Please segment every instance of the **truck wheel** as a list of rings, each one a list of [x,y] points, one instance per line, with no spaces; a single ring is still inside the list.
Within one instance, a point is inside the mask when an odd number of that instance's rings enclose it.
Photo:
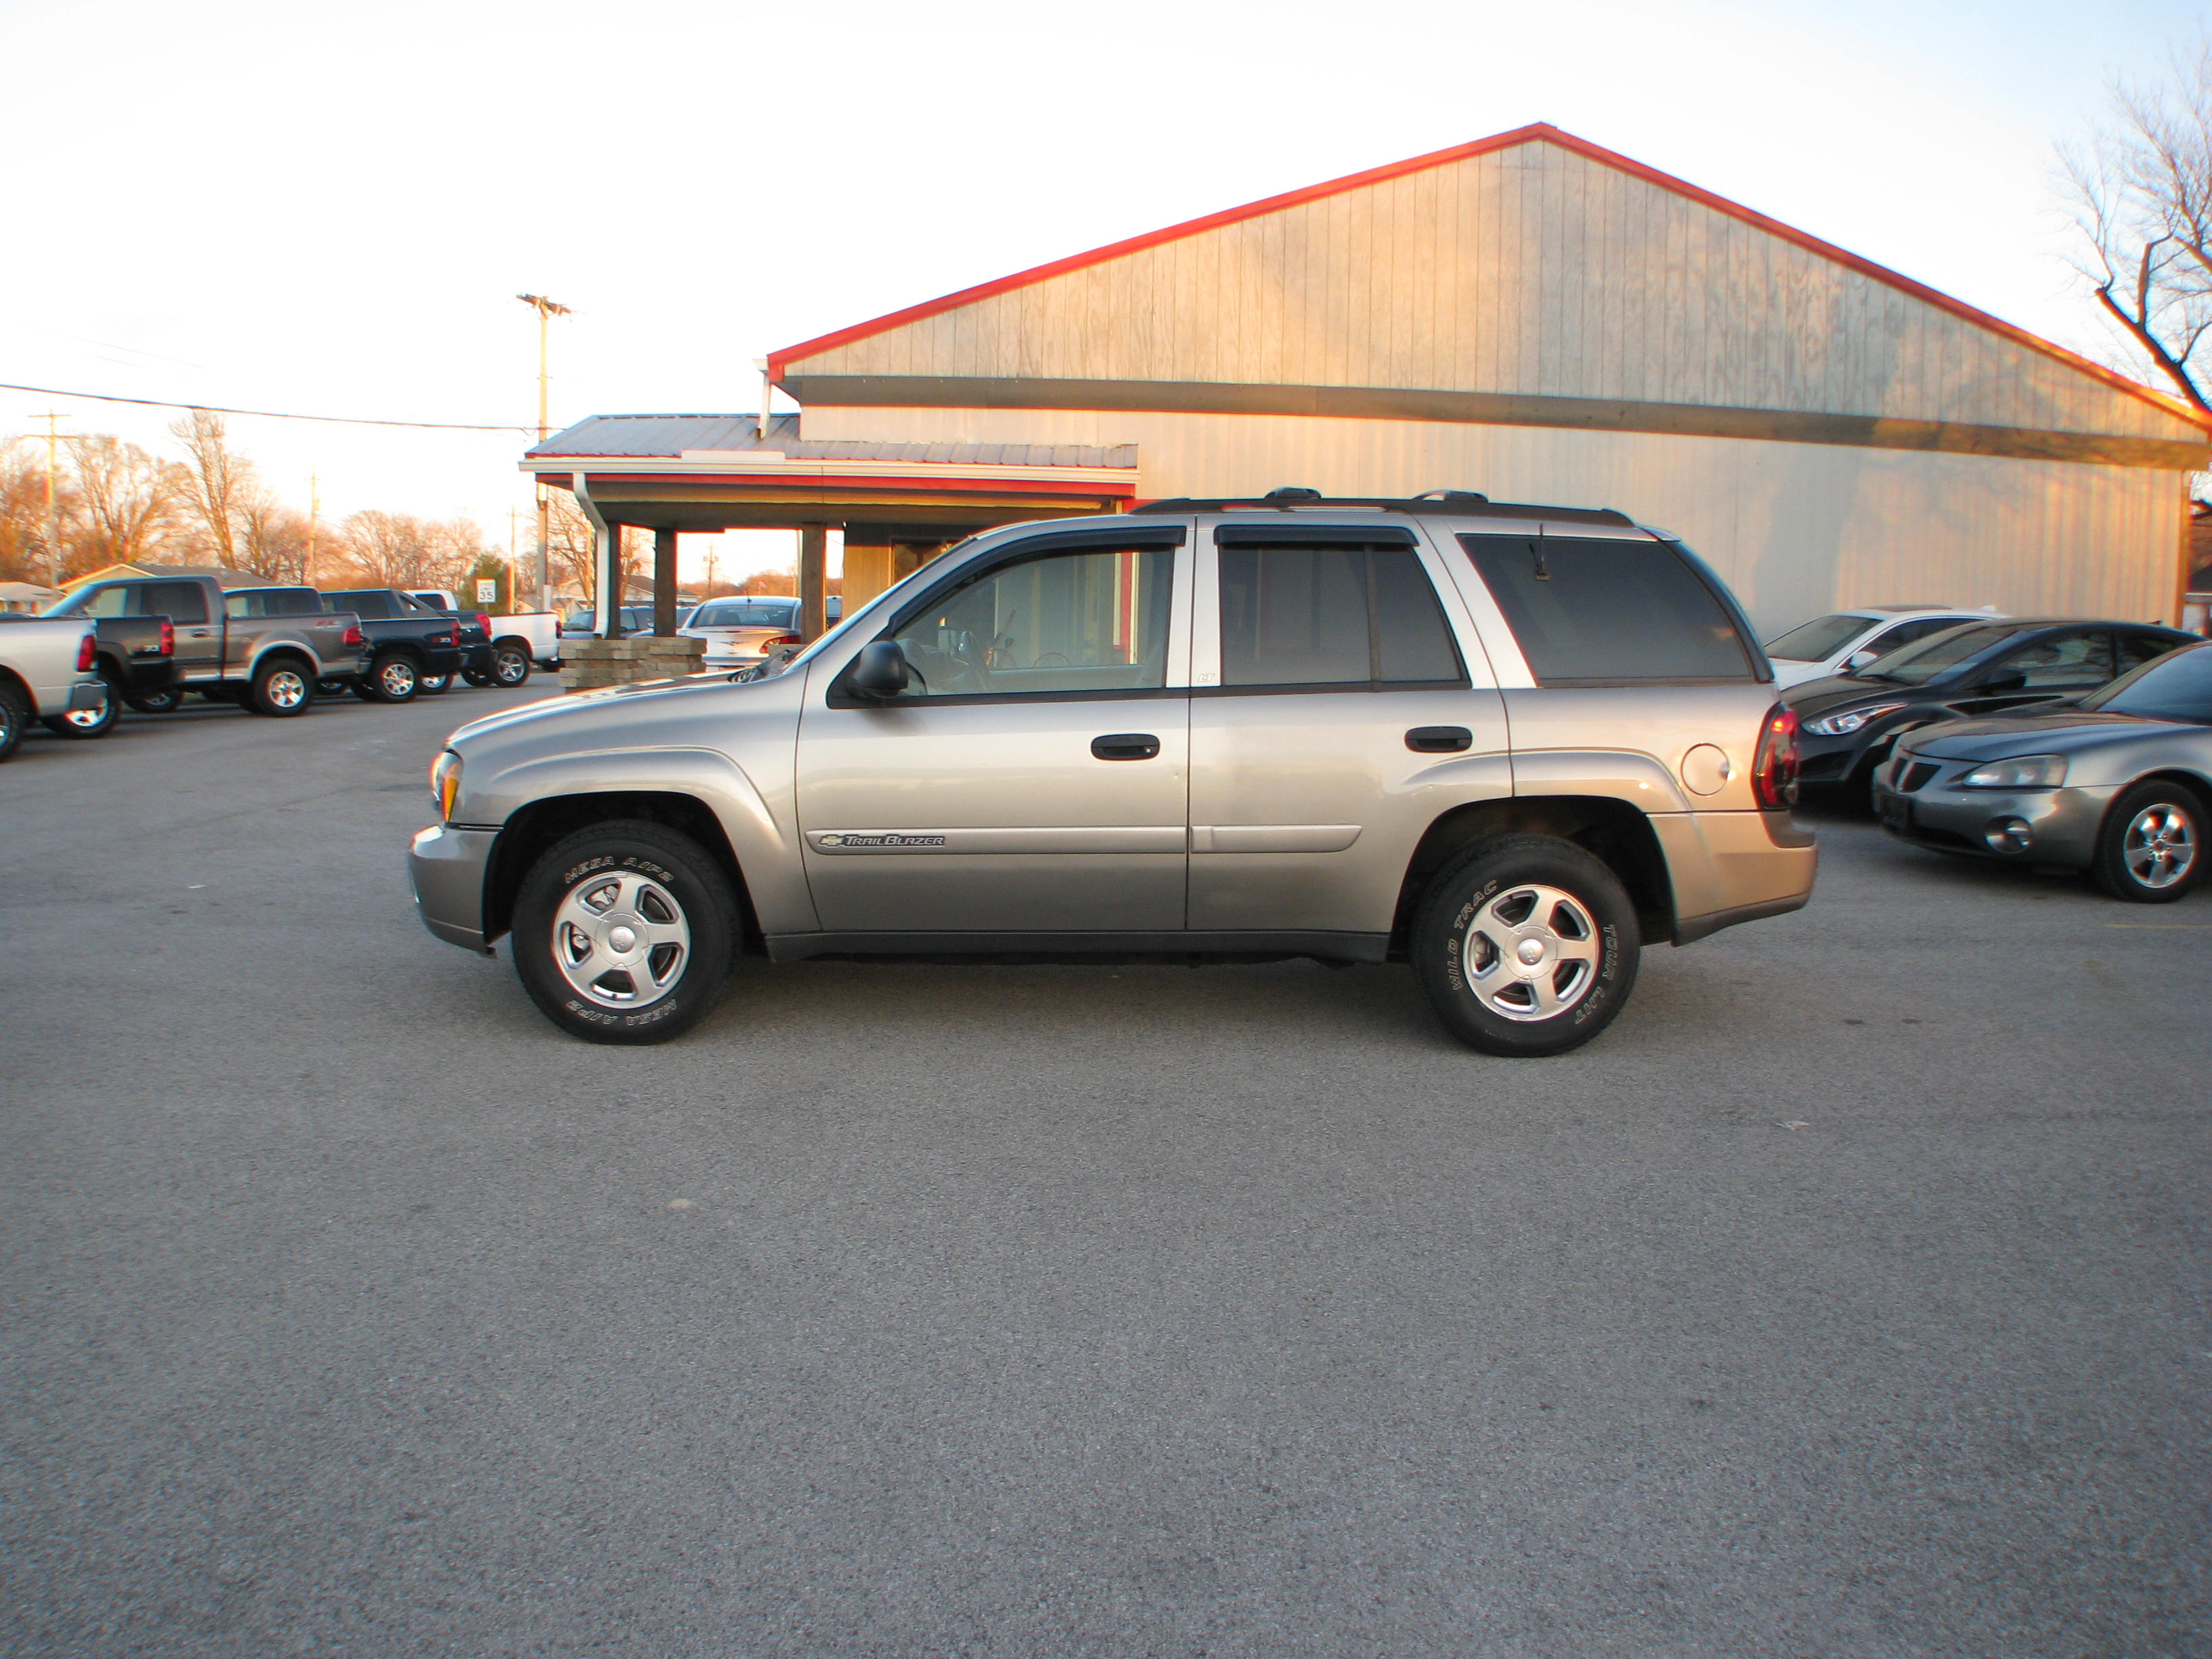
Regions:
[[[3,679],[0,679],[0,762],[4,762],[12,756],[19,746],[32,713],[31,707],[16,686]]]
[[[173,712],[181,706],[185,696],[181,687],[173,685],[155,690],[127,696],[125,701],[131,708],[143,714],[156,714]]]
[[[393,654],[373,661],[367,679],[371,699],[389,703],[402,703],[413,701],[420,690],[421,678],[414,662],[404,655]]]
[[[690,1027],[714,1005],[726,976],[736,927],[737,906],[728,882],[713,860],[690,837],[648,822],[616,819],[571,835],[541,856],[523,878],[514,910],[513,953],[518,976],[541,1012],[568,1034],[602,1043],[636,1044],[664,1041]]]
[[[497,684],[490,672],[476,669],[464,669],[460,677],[470,686],[480,688],[489,688]]]
[[[1564,1053],[1588,1042],[1612,1022],[1632,989],[1639,960],[1640,930],[1633,903],[1613,872],[1586,850],[1562,839],[1533,835],[1506,837],[1479,846],[1431,879],[1414,918],[1410,950],[1416,978],[1432,1009],[1455,1036],[1485,1053],[1510,1056],[1542,1056]]]
[[[504,690],[521,686],[528,680],[532,669],[532,661],[526,647],[510,641],[502,641],[495,646],[492,672],[493,682]]]
[[[42,717],[41,723],[47,730],[61,737],[81,739],[105,737],[113,727],[119,717],[121,701],[112,684],[103,681],[106,696],[97,709],[72,710],[58,715]]]
[[[307,671],[295,662],[285,658],[262,664],[254,672],[244,704],[252,711],[275,717],[291,717],[307,713],[312,705],[314,686]]]
[[[2207,821],[2205,805],[2189,788],[2155,780],[2125,791],[2109,810],[2099,837],[2093,869],[2099,884],[2114,898],[2144,903],[2170,902],[2183,897],[2198,884],[2203,874]]]
[[[453,676],[450,674],[422,677],[417,684],[420,695],[440,695],[450,689]]]

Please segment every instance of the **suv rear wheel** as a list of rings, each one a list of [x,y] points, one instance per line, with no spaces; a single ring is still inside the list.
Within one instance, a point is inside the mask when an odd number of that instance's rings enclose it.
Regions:
[[[526,874],[516,899],[512,936],[517,975],[542,1012],[570,1035],[603,1043],[636,1044],[664,1041],[688,1029],[713,1007],[726,980],[736,931],[737,906],[729,883],[713,859],[691,838],[650,822],[616,820],[569,836],[543,854]]]
[[[1569,1051],[1596,1036],[1616,1016],[1633,986],[1639,958],[1640,929],[1633,905],[1618,878],[1599,859],[1571,842],[1544,836],[1515,836],[1479,845],[1431,880],[1413,921],[1411,952],[1417,981],[1433,1010],[1455,1036],[1483,1052],[1506,1056],[1544,1056]]]

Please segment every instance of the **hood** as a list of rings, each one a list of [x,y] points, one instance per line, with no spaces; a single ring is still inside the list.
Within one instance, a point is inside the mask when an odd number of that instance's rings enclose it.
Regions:
[[[2003,759],[2022,755],[2052,752],[2074,752],[2172,724],[2136,716],[2072,710],[2036,714],[2025,714],[1942,722],[1907,737],[1901,747],[1935,759]]]
[[[599,724],[598,716],[611,704],[623,704],[635,711],[641,702],[672,701],[735,690],[728,672],[717,671],[669,681],[646,682],[548,698],[491,714],[458,728],[447,739],[449,748],[496,732],[510,732],[526,726],[549,728],[564,723],[583,726]]]
[[[1930,686],[1911,686],[1841,676],[1829,676],[1784,689],[1781,701],[1803,720],[1820,718],[1855,704],[1881,702],[1941,702],[1942,694]]]

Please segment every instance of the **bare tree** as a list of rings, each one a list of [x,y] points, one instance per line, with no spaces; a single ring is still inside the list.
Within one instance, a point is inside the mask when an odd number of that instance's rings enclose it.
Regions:
[[[2191,52],[2177,51],[2154,83],[2116,82],[2112,89],[2112,115],[2084,146],[2061,147],[2061,181],[2085,250],[2075,263],[2102,307],[2156,368],[2196,409],[2212,415],[2195,357],[2212,325],[2212,40],[2201,40]]]
[[[429,585],[423,578],[433,560],[424,522],[410,515],[392,514],[376,509],[367,509],[350,514],[343,526],[356,576],[369,586],[401,588]]]
[[[239,556],[239,518],[254,491],[252,463],[229,449],[222,416],[205,410],[194,409],[168,428],[185,447],[187,501],[202,530],[209,554],[222,566],[236,568]]]
[[[70,566],[84,571],[110,563],[158,557],[182,531],[184,482],[181,469],[111,434],[97,434],[67,439],[74,474],[76,511],[72,515]]]
[[[45,545],[45,457],[37,442],[19,438],[0,441],[0,580],[27,580],[43,584],[48,573]]]
[[[307,515],[286,505],[266,489],[256,483],[247,490],[235,516],[237,568],[273,582],[304,582],[311,579],[308,563],[311,525]]]

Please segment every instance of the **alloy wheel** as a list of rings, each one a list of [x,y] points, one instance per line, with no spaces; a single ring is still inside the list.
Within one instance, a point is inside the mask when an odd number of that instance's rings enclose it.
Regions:
[[[1601,953],[1597,927],[1583,902],[1565,890],[1540,883],[1511,886],[1485,902],[1465,933],[1463,966],[1468,985],[1487,1009],[1504,1018],[1518,1021],[1548,1019],[1577,1005],[1595,986]]]
[[[2198,850],[2195,826],[2187,812],[2170,802],[2155,802],[2136,814],[2128,824],[2122,839],[2121,857],[2132,878],[2144,887],[2154,890],[2166,888],[2185,878],[2195,866]]]
[[[295,670],[281,668],[269,675],[264,684],[264,695],[269,704],[276,709],[288,711],[298,708],[307,697],[307,687],[304,678]]]

